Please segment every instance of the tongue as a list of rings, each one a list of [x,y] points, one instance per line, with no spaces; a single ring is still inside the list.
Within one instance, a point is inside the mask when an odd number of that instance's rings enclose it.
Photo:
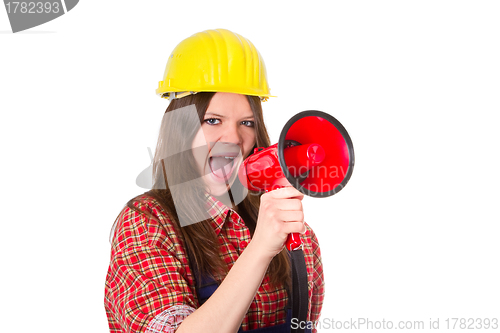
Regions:
[[[227,179],[231,176],[231,170],[233,165],[233,161],[231,159],[227,159],[223,157],[212,157],[211,160],[210,164],[211,168],[213,174],[220,178]]]

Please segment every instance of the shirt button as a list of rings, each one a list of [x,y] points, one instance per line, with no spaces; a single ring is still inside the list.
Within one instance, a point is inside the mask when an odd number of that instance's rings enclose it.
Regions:
[[[243,242],[240,242],[240,248],[242,249],[247,248],[245,247],[249,244],[245,241],[241,241]]]

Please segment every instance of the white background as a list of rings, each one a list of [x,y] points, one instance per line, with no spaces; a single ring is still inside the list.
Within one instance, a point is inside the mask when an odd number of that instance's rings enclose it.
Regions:
[[[110,249],[108,235],[115,217],[130,198],[145,191],[135,185],[135,177],[150,164],[147,147],[154,148],[161,119],[168,102],[154,95],[170,52],[178,42],[196,32],[216,28],[227,28],[251,39],[265,59],[272,93],[279,96],[264,104],[265,119],[274,143],[285,122],[296,113],[310,108],[328,112],[343,123],[355,144],[356,163],[351,180],[341,193],[325,199],[304,199],[306,219],[318,235],[325,267],[326,293],[322,317],[337,320],[363,317],[373,320],[424,320],[441,318],[441,330],[447,317],[483,318],[500,317],[499,206],[500,168],[498,118],[500,107],[500,4],[495,1],[290,1],[237,3],[228,1],[83,1],[65,16],[27,31],[12,35],[6,12],[0,9],[0,93],[2,161],[1,300],[2,331],[108,332],[102,297]]]

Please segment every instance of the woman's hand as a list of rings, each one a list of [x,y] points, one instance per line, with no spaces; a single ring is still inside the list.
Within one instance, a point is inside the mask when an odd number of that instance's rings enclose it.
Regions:
[[[305,233],[306,229],[304,223],[304,214],[301,200],[303,199],[304,195],[293,187],[286,187],[271,191],[262,195],[260,205],[256,229],[251,242],[253,246],[257,248],[267,256],[273,257],[281,251],[289,233]]]

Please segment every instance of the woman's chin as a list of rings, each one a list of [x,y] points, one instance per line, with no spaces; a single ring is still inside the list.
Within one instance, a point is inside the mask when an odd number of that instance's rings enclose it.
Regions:
[[[208,173],[204,178],[205,183],[207,186],[210,194],[214,196],[219,197],[227,195],[229,187],[234,183],[234,177],[226,181],[217,177],[211,173]]]

